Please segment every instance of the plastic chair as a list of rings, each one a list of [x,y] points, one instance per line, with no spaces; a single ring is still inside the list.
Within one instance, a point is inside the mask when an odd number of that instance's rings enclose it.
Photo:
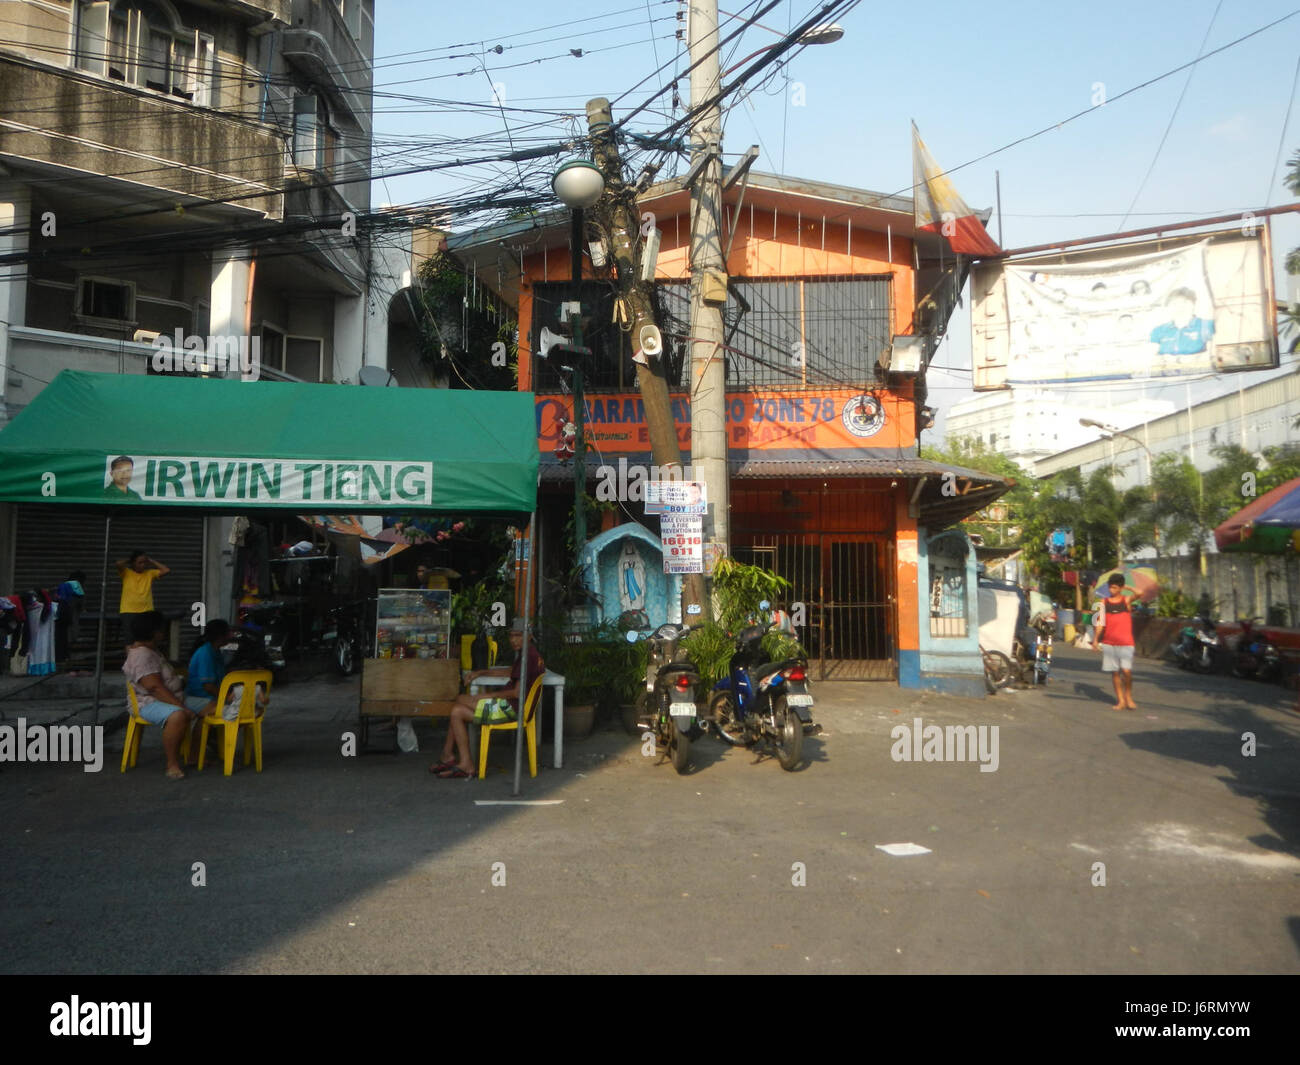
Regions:
[[[203,718],[197,769],[203,770],[209,729],[222,728],[224,775],[232,775],[235,750],[240,730],[246,729],[244,741],[244,765],[248,766],[255,752],[257,773],[262,771],[262,714],[256,706],[256,686],[264,683],[268,701],[271,689],[272,673],[268,670],[238,670],[225,674],[213,710]],[[243,690],[237,719],[226,720],[221,711],[226,704],[230,689],[237,684],[243,684]]]
[[[530,776],[537,777],[537,714],[545,673],[541,673],[532,684],[525,704],[523,717],[529,758]],[[513,731],[519,727],[519,720],[497,724],[485,724],[480,726],[481,730],[479,741],[479,779],[485,778],[487,758],[490,736],[493,731]]]
[[[143,729],[152,723],[140,716],[140,708],[134,687],[128,680],[127,685],[130,715],[127,727],[121,766],[121,772],[125,773],[129,765],[133,769],[137,762]],[[188,764],[192,729],[187,727],[179,749],[182,763]]]
[[[472,646],[476,635],[462,635],[460,652],[461,668],[467,671],[473,669],[472,658]],[[498,649],[498,643],[494,640],[488,637],[488,668],[494,667],[496,661]]]

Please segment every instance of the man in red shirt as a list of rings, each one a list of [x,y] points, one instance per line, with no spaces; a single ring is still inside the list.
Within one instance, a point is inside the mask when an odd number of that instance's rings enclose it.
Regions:
[[[1101,609],[1094,618],[1097,634],[1096,647],[1102,655],[1102,670],[1111,673],[1116,697],[1115,710],[1137,710],[1132,693],[1132,666],[1134,655],[1132,615],[1130,600],[1122,594],[1125,582],[1121,575],[1113,574],[1108,581],[1109,596],[1101,602]]]

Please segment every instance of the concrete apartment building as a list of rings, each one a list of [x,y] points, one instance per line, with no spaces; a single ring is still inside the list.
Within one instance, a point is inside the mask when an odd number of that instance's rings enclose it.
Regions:
[[[409,281],[410,256],[370,246],[358,222],[370,209],[374,0],[94,0],[8,0],[0,43],[0,427],[64,368],[134,375],[158,372],[152,340],[159,334],[227,338],[261,350],[258,379],[354,383],[363,364],[385,365],[392,294]],[[220,602],[224,518],[123,516],[115,522],[114,549],[143,547],[174,570],[158,587],[158,608],[174,612],[201,598]],[[90,561],[100,518],[19,505],[0,508],[0,588],[43,585]]]
[[[1119,404],[1099,408],[1062,394],[1040,389],[1014,389],[995,392],[977,393],[954,403],[946,419],[946,437],[950,442],[962,438],[976,438],[991,451],[999,452],[1030,472],[1044,476],[1037,463],[1060,453],[1100,439],[1099,430],[1080,425],[1080,418],[1094,419],[1123,430],[1173,413],[1175,407],[1171,402],[1149,400]]]

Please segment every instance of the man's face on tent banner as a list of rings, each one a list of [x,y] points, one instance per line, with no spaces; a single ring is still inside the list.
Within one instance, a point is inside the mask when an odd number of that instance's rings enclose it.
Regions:
[[[119,462],[112,465],[110,473],[111,483],[119,490],[125,492],[128,488],[134,472],[133,464],[129,462]]]

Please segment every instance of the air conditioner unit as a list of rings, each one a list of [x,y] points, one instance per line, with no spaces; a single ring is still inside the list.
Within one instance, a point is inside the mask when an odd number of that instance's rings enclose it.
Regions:
[[[151,344],[159,338],[161,334],[159,331],[143,330],[135,330],[133,337],[133,341],[139,343],[149,343]]]

